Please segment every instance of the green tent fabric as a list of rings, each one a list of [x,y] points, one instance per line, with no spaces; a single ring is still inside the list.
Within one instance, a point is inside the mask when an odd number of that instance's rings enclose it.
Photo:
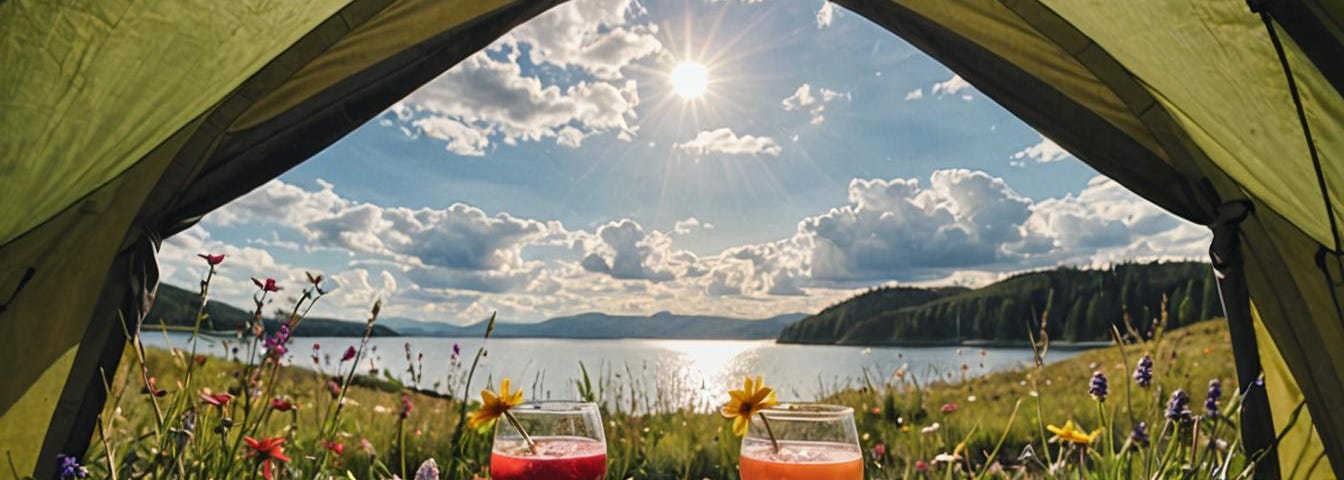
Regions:
[[[0,7],[0,119],[0,273],[0,336],[14,343],[0,357],[0,446],[19,470],[50,478],[56,452],[83,449],[103,401],[100,370],[116,364],[128,332],[133,335],[157,285],[155,254],[159,240],[305,160],[451,66],[561,0],[316,0],[301,2],[176,2],[7,0]],[[1081,159],[1157,205],[1216,231],[1214,253],[1237,349],[1241,387],[1251,389],[1244,432],[1248,445],[1285,430],[1273,468],[1294,479],[1344,474],[1344,350],[1333,347],[1344,342],[1344,276],[1337,237],[1344,220],[1344,55],[1344,3],[1336,0],[1252,0],[1280,38],[1319,157],[1318,176],[1276,47],[1262,18],[1241,0],[837,0],[940,60],[976,87]],[[1303,413],[1290,423],[1290,414],[1304,401]],[[1263,389],[1253,380],[1263,370]]]

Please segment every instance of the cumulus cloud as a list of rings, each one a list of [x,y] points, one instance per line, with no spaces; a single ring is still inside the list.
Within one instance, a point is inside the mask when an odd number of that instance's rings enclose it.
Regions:
[[[818,28],[825,28],[831,25],[834,19],[835,12],[834,11],[835,5],[829,1],[823,1],[822,5],[816,13],[816,23]]]
[[[700,230],[709,230],[714,228],[714,225],[710,223],[701,221],[695,217],[690,217],[683,220],[679,220],[675,222],[672,233],[679,235],[687,235]]]
[[[945,96],[952,95],[959,96],[961,99],[969,101],[973,98],[969,93],[973,90],[970,84],[963,79],[958,75],[954,75],[950,78],[942,82],[935,83],[930,90],[932,95],[940,98]]]
[[[1038,143],[1031,145],[1020,151],[1016,152],[1010,156],[1010,166],[1017,167],[1022,167],[1029,163],[1051,163],[1073,158],[1069,152],[1044,136],[1040,136],[1040,140]]]
[[[686,142],[674,144],[674,148],[696,155],[703,156],[713,154],[738,155],[761,155],[778,156],[782,150],[778,143],[771,137],[747,135],[738,136],[729,128],[721,128],[714,130],[701,130],[695,138]]]
[[[591,244],[581,263],[584,269],[592,272],[608,274],[615,279],[635,279],[659,282],[672,280],[685,271],[686,264],[694,261],[694,255],[674,250],[667,235],[657,231],[648,232],[638,223],[627,218],[617,221],[608,223],[597,229],[595,238],[601,241]]]
[[[918,88],[908,92],[905,96],[905,101],[917,100],[923,98],[924,94],[922,88]]]
[[[457,119],[441,116],[435,116],[416,120],[411,124],[427,136],[447,141],[445,148],[449,151],[462,156],[483,156],[489,144],[489,129],[470,126]]]
[[[820,124],[825,121],[824,112],[828,103],[841,99],[848,101],[853,97],[847,92],[841,92],[824,88],[819,88],[817,94],[813,94],[811,84],[804,83],[797,88],[793,94],[782,101],[782,105],[786,111],[801,110],[807,111],[810,116],[810,123],[814,125]]]
[[[530,44],[529,59],[536,64],[548,63],[559,66],[577,68],[602,79],[616,79],[621,77],[621,69],[640,59],[656,54],[663,48],[656,36],[658,26],[651,24],[632,24],[627,20],[631,12],[632,0],[584,0],[559,6],[524,24],[510,33],[513,41]]]

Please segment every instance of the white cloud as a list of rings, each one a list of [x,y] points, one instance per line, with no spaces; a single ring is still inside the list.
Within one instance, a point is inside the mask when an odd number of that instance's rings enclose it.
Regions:
[[[683,220],[676,221],[672,232],[677,235],[687,235],[702,230],[710,230],[714,228],[713,224],[701,221],[695,217],[690,217]]]
[[[778,143],[770,137],[747,135],[738,136],[729,128],[721,128],[714,130],[701,130],[695,138],[689,141],[675,144],[674,148],[696,155],[724,154],[729,155],[761,155],[778,156],[782,150]]]
[[[1019,167],[1025,166],[1027,162],[1034,163],[1051,163],[1073,158],[1069,152],[1044,136],[1040,136],[1039,142],[1011,155],[1010,166]]]
[[[973,97],[969,94],[973,89],[970,84],[963,79],[958,75],[954,75],[950,78],[942,82],[935,83],[930,90],[931,94],[939,98],[950,95],[958,95],[961,99],[970,101]]]
[[[825,28],[831,25],[834,19],[835,12],[834,11],[835,5],[829,1],[823,1],[822,5],[816,13],[816,23],[818,28]]]
[[[489,130],[473,127],[453,118],[438,116],[432,116],[416,120],[411,124],[428,136],[447,141],[446,149],[456,154],[466,156],[483,156],[489,144]]]
[[[822,123],[825,119],[824,114],[827,103],[841,99],[848,101],[853,97],[847,92],[841,92],[824,88],[819,88],[817,93],[814,97],[810,84],[804,83],[797,88],[793,94],[782,101],[782,105],[786,111],[805,110],[810,114],[810,123],[814,125]]]
[[[530,44],[529,59],[536,64],[546,63],[583,70],[598,78],[612,80],[621,78],[621,69],[636,61],[661,52],[662,46],[656,36],[658,26],[651,24],[631,24],[628,20],[632,0],[585,0],[573,2],[554,8],[521,26],[509,34],[513,41]]]
[[[905,97],[905,101],[917,100],[923,98],[924,94],[922,88],[918,88],[908,92]]]

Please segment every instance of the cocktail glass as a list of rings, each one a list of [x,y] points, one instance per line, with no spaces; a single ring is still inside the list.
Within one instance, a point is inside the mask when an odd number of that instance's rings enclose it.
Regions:
[[[863,480],[863,460],[857,437],[852,408],[834,405],[799,403],[779,405],[753,416],[747,433],[742,439],[739,468],[742,480]],[[778,444],[771,440],[771,432]]]
[[[496,421],[491,463],[491,475],[494,480],[602,480],[606,471],[606,443],[599,408],[593,403],[556,401],[523,403],[509,411],[534,443],[535,451],[505,416]]]

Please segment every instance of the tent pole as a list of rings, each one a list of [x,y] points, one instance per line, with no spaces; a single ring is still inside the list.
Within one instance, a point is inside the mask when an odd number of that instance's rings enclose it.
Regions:
[[[134,240],[115,257],[93,313],[93,317],[82,338],[72,367],[55,409],[33,473],[35,479],[59,479],[57,455],[66,454],[82,458],[88,449],[108,395],[104,382],[104,371],[111,382],[123,355],[127,339],[125,332],[138,332],[141,321],[151,305],[158,281],[156,253],[159,243],[158,236],[137,231]]]
[[[1248,201],[1234,201],[1219,205],[1217,219],[1211,227],[1214,235],[1210,248],[1210,255],[1221,300],[1228,323],[1238,382],[1238,392],[1244,395],[1240,416],[1241,436],[1248,457],[1254,457],[1266,451],[1262,464],[1257,466],[1256,478],[1279,478],[1281,474],[1274,442],[1276,435],[1267,393],[1260,378],[1263,372],[1251,312],[1250,298],[1241,246],[1239,224],[1252,212]]]

